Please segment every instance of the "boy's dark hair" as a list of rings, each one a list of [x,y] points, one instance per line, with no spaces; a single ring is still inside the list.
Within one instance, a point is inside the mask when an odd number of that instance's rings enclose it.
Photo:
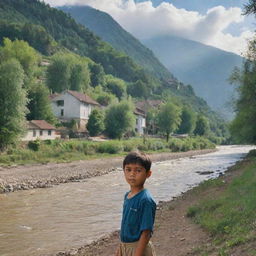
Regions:
[[[147,172],[148,171],[149,171],[151,167],[151,163],[152,163],[150,158],[149,157],[149,156],[142,152],[137,151],[135,152],[131,152],[124,158],[123,163],[123,170],[127,164],[139,164],[145,168]]]

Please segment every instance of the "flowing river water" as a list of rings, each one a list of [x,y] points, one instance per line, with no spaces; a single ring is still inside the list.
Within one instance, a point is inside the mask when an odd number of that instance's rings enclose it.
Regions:
[[[51,188],[22,191],[0,195],[0,256],[29,256],[48,255],[74,248],[78,248],[95,240],[106,234],[111,232],[119,228],[123,195],[127,191],[128,187],[124,180],[122,171],[117,171],[109,174],[80,181],[81,182],[62,184]],[[149,188],[154,197],[157,202],[170,200],[174,197],[179,195],[194,186],[207,179],[216,177],[221,173],[225,172],[227,168],[243,157],[253,147],[249,146],[221,146],[217,152],[186,158],[154,163],[152,167],[153,174],[147,181],[146,187]]]

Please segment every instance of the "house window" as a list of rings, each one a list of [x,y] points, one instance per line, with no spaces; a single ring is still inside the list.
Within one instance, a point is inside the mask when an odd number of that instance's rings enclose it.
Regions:
[[[61,116],[64,116],[64,109],[61,109]]]
[[[139,121],[136,117],[136,125],[138,125]]]
[[[57,102],[57,106],[64,106],[64,100],[58,100]]]
[[[36,130],[33,130],[33,137],[36,137]]]
[[[43,132],[44,131],[40,130],[40,136],[43,136]]]
[[[51,136],[52,132],[51,130],[48,130],[48,136]]]

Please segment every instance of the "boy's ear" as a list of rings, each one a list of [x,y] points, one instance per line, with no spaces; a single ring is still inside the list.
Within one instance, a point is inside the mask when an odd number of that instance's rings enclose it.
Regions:
[[[147,178],[149,178],[151,176],[152,172],[150,169],[148,172],[147,170]]]

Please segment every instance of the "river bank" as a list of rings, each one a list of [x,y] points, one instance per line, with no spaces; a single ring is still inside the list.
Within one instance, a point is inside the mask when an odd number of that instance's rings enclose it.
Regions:
[[[24,165],[8,167],[0,167],[0,193],[4,193],[37,188],[45,188],[60,184],[62,183],[75,182],[92,177],[103,175],[111,172],[120,170],[122,163],[123,157],[114,157],[110,158],[87,160],[77,161],[69,163],[54,163],[31,165]],[[205,154],[216,151],[216,149],[207,149],[203,150],[195,150],[186,152],[170,153],[161,153],[151,154],[152,161],[156,162],[185,157],[191,157],[196,155]]]
[[[238,177],[243,175],[248,166],[255,169],[255,159],[253,160],[246,158],[229,169],[224,175],[213,181],[207,181],[183,194],[171,201],[159,203],[156,218],[154,235],[152,240],[155,246],[156,250],[158,256],[186,256],[184,255],[197,256],[201,255],[214,256],[220,255],[223,256],[248,256],[255,255],[256,242],[255,238],[250,240],[227,246],[229,247],[228,253],[221,248],[227,244],[225,240],[229,233],[226,233],[216,241],[216,237],[195,223],[191,218],[187,217],[189,209],[203,201],[223,197],[229,188],[230,184]],[[69,256],[73,255],[80,256],[109,256],[114,255],[115,250],[119,242],[117,231],[101,239],[79,249],[74,249],[68,252],[60,252],[56,256]]]

